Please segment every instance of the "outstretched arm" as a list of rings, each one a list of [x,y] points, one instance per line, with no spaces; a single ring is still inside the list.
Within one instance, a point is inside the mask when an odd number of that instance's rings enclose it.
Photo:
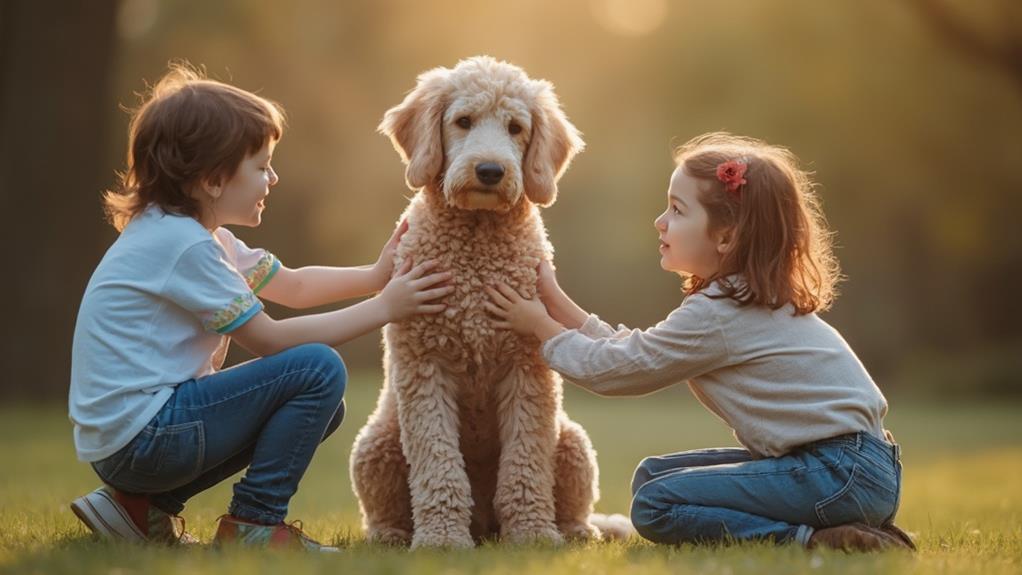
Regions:
[[[569,330],[548,315],[547,310],[538,299],[528,299],[504,284],[498,284],[497,289],[486,287],[491,300],[486,307],[496,318],[495,327],[509,329],[523,335],[533,335],[543,342],[542,352],[549,366],[580,386],[601,395],[643,395],[705,373],[719,366],[727,359],[728,351],[722,332],[714,317],[711,300],[701,296],[673,311],[665,320],[650,328],[616,333],[613,337],[592,338],[576,330]]]
[[[383,289],[393,272],[394,254],[401,237],[408,228],[407,221],[403,221],[396,229],[382,250],[378,259],[374,264],[356,267],[309,266],[296,269],[282,267],[259,293],[262,298],[295,309],[303,309],[332,303],[375,293]]]
[[[264,312],[260,312],[230,334],[233,340],[257,356],[270,355],[304,343],[320,342],[333,346],[338,346],[393,321],[399,321],[418,314],[436,314],[447,308],[437,300],[450,294],[454,286],[438,284],[451,278],[450,272],[425,274],[435,266],[435,262],[427,262],[412,269],[409,260],[378,296],[340,310],[279,320],[274,320]]]

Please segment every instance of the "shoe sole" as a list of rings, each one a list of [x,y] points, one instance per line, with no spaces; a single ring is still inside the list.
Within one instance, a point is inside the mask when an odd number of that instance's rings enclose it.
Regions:
[[[110,495],[103,491],[98,490],[76,499],[70,505],[72,512],[93,532],[105,538],[135,542],[144,542],[148,540],[134,524],[126,512]]]

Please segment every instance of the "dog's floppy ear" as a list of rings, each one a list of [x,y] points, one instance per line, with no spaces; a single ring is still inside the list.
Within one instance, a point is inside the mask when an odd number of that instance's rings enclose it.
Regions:
[[[523,181],[525,194],[532,202],[541,206],[549,206],[555,201],[557,192],[557,182],[574,156],[584,148],[584,143],[577,129],[567,119],[549,82],[539,80],[531,109],[532,121],[532,132],[523,163]]]
[[[416,86],[401,103],[387,111],[378,128],[380,132],[389,137],[406,165],[406,184],[413,189],[422,188],[437,178],[443,167],[443,149],[441,133],[441,123],[446,104],[448,69],[436,68],[420,75]]]

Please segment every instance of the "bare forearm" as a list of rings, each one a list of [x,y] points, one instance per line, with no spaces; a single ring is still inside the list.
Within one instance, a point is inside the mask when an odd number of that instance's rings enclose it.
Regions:
[[[588,313],[574,302],[558,285],[548,297],[543,299],[552,318],[565,327],[569,329],[576,329],[582,326],[588,317]]]
[[[410,260],[392,277],[375,297],[340,310],[325,313],[313,314],[276,321],[260,310],[232,333],[232,338],[252,353],[261,356],[269,355],[307,343],[323,343],[333,346],[338,346],[393,321],[400,321],[416,315],[441,313],[447,306],[437,301],[453,292],[453,286],[436,286],[452,278],[450,272],[441,272],[424,275],[437,264],[431,260],[412,267]],[[278,303],[297,301],[290,295],[299,290],[295,270],[285,270],[284,275],[267,285]],[[332,299],[343,293],[354,293],[338,290],[329,292]],[[384,265],[381,275],[391,275]]]
[[[278,321],[279,338],[284,348],[308,342],[323,342],[333,346],[337,346],[384,326],[389,320],[387,311],[381,300],[373,298],[336,311],[295,317]]]
[[[534,325],[533,335],[539,339],[541,343],[546,341],[551,338],[566,330],[564,325],[552,317],[547,317],[539,319]]]
[[[379,298],[373,298],[340,310],[317,314],[312,314],[280,320],[274,320],[262,312],[240,328],[236,334],[235,340],[255,355],[262,356],[271,355],[305,343],[325,343],[332,346],[338,346],[381,327],[390,321],[390,315],[386,306]]]
[[[380,278],[375,268],[371,265],[356,267],[339,267],[309,266],[295,270],[299,281],[297,292],[294,296],[296,308],[309,308],[367,295],[377,292],[385,285],[387,278]]]

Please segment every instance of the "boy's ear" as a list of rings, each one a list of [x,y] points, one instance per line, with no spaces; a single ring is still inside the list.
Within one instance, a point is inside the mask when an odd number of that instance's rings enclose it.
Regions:
[[[219,178],[209,177],[200,178],[192,189],[192,194],[202,194],[213,200],[219,199],[220,195],[222,194],[223,188],[222,184]]]

